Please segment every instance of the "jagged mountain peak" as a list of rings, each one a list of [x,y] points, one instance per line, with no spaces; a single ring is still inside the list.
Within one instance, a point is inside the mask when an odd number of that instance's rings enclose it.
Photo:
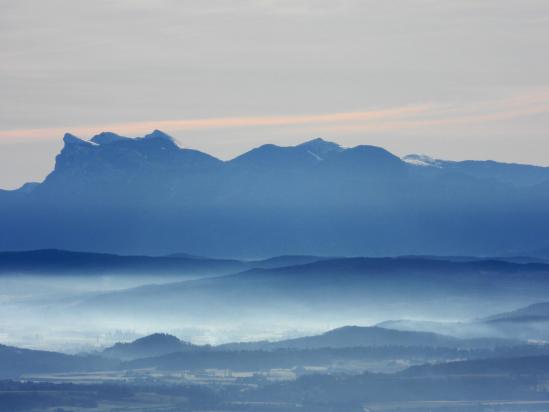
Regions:
[[[297,147],[305,148],[315,155],[322,159],[326,155],[331,152],[340,152],[346,150],[338,144],[333,142],[327,141],[321,138],[315,138],[305,142],[298,145]]]
[[[65,133],[63,139],[65,146],[73,145],[88,146],[92,144],[70,133]]]
[[[342,147],[338,144],[324,139],[319,137],[308,140],[296,146],[300,146],[304,147],[307,146],[311,147],[320,146],[327,146],[335,148],[338,147],[338,148]]]
[[[103,146],[122,141],[140,142],[147,141],[158,141],[167,142],[178,147],[177,143],[173,137],[157,129],[142,137],[132,138],[120,135],[116,133],[108,131],[105,131],[93,136],[91,139],[87,140],[82,139],[70,133],[65,133],[63,140],[66,145]]]
[[[44,185],[55,189],[56,193],[85,192],[96,197],[108,187],[112,196],[122,193],[121,187],[130,184],[138,191],[150,191],[162,184],[173,184],[177,180],[186,176],[188,172],[202,172],[219,166],[223,162],[207,154],[194,150],[180,148],[170,136],[158,129],[142,137],[130,138],[108,131],[97,134],[87,141],[68,133],[64,137],[65,146],[56,158],[55,169],[45,180]],[[145,180],[150,186],[144,185]]]
[[[157,129],[156,129],[152,131],[154,132],[148,133],[150,134],[145,135],[143,139],[148,140],[156,139],[159,140],[163,140],[172,143],[177,146],[175,139],[171,136]]]
[[[102,132],[90,138],[90,141],[99,145],[105,145],[114,143],[120,141],[129,140],[130,138],[118,135],[118,134],[111,132]]]

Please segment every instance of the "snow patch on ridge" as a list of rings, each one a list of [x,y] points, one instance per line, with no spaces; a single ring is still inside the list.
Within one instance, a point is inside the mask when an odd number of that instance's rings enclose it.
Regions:
[[[418,154],[412,154],[405,156],[401,159],[406,163],[418,166],[429,167],[433,167],[440,168],[442,167],[442,163],[440,160],[432,158],[426,155]]]

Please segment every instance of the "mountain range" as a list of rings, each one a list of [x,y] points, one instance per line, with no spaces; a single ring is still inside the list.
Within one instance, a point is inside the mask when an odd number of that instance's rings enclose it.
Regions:
[[[327,256],[370,256],[416,254],[491,256],[527,255],[546,257],[549,249],[549,168],[484,161],[451,162],[415,155],[400,158],[380,147],[363,145],[348,148],[319,139],[288,147],[264,145],[228,161],[222,161],[208,154],[178,146],[170,136],[156,130],[142,138],[129,138],[106,132],[85,141],[66,133],[63,148],[57,157],[54,170],[40,183],[27,184],[15,191],[0,191],[0,250],[59,249],[144,255],[164,255],[185,251],[193,255],[252,258],[291,254]]]

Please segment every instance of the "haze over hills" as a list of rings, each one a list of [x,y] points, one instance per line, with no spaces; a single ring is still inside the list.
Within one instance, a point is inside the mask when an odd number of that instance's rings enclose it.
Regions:
[[[383,321],[377,326],[404,331],[416,331],[437,332],[459,337],[488,337],[515,338],[527,340],[549,341],[549,302],[540,302],[513,310],[508,312],[500,313],[469,321],[453,322],[444,322],[401,320]]]
[[[254,268],[276,268],[314,262],[329,259],[325,257],[297,255],[278,256],[262,260],[251,260],[219,259],[192,255],[185,253],[177,253],[164,256],[155,256],[121,255],[102,253],[79,252],[54,249],[0,252],[0,275],[24,274],[47,275],[61,275],[82,276],[103,274],[118,275],[136,275],[151,274],[159,277],[166,275],[199,277],[209,275],[219,275],[232,274]]]
[[[304,337],[272,342],[258,342],[236,343],[218,345],[218,349],[229,350],[262,350],[340,348],[397,346],[404,347],[435,347],[458,348],[490,348],[516,345],[518,341],[498,339],[474,339],[464,340],[434,333],[409,331],[401,331],[375,327],[347,326],[328,331],[320,335]]]
[[[328,331],[322,334],[294,339],[266,342],[232,343],[216,346],[191,344],[166,333],[156,333],[128,342],[119,342],[98,352],[69,355],[57,352],[25,349],[0,345],[0,359],[2,366],[0,378],[17,378],[24,374],[87,372],[106,370],[152,368],[163,370],[172,369],[230,368],[240,370],[303,366],[308,363],[330,365],[338,359],[357,362],[376,359],[387,361],[400,356],[408,357],[416,363],[424,359],[450,359],[460,356],[468,358],[547,354],[549,348],[541,346],[530,346],[518,341],[495,339],[473,339],[465,340],[426,332],[405,332],[374,327],[348,326]]]
[[[141,287],[86,297],[75,303],[71,310],[95,315],[115,313],[119,316],[138,314],[144,318],[161,316],[162,320],[197,323],[203,325],[222,323],[237,315],[242,321],[264,323],[266,319],[275,322],[304,323],[322,321],[336,324],[367,318],[371,322],[408,316],[436,319],[461,318],[469,319],[541,300],[549,283],[549,265],[538,263],[520,264],[502,261],[484,260],[459,262],[420,258],[339,258],[275,269],[251,269],[234,275],[160,285],[146,285]]]
[[[548,403],[542,382],[546,381],[549,349],[548,345],[529,345],[503,340],[463,340],[430,333],[402,332],[375,327],[342,327],[320,335],[269,343],[256,341],[248,346],[241,344],[220,345],[216,347],[192,345],[166,334],[157,333],[126,343],[119,343],[95,355],[73,355],[0,346],[1,378],[10,379],[0,382],[0,409],[7,411],[71,406],[77,410],[85,410],[105,402],[121,410],[131,410],[146,405],[155,410],[162,410],[165,404],[171,406],[189,405],[189,395],[199,410],[215,405],[217,410],[226,410],[227,404],[263,411],[272,411],[271,404],[282,405],[277,410],[317,412],[321,410],[357,412],[365,402],[392,402],[382,404],[384,410],[397,411],[406,404],[418,411],[438,406],[452,410],[476,411],[482,400],[489,401],[490,410],[497,406],[533,406],[532,411],[541,411]]]
[[[183,341],[172,335],[161,333],[156,333],[128,342],[120,342],[99,352],[101,356],[123,360],[131,360],[156,357],[183,352],[191,354],[186,358],[192,358],[192,353],[202,356],[207,352],[212,351],[223,352],[297,350],[368,348],[398,347],[403,348],[453,348],[463,350],[495,349],[520,345],[521,341],[498,339],[460,339],[433,333],[393,330],[377,327],[347,326],[328,331],[322,334],[291,339],[272,341],[238,342],[213,346],[207,345],[197,345]]]
[[[155,274],[159,276],[168,274],[175,275],[217,275],[232,274],[250,269],[274,269],[308,264],[316,262],[335,260],[342,257],[335,257],[304,255],[285,255],[256,260],[220,259],[194,255],[182,252],[161,256],[120,255],[116,254],[85,252],[55,249],[0,252],[0,274],[47,274],[81,276],[101,274],[126,275]],[[531,263],[548,264],[548,260],[532,257],[495,257],[490,259],[470,256],[415,256],[410,255],[393,258],[418,263],[422,260],[429,261],[464,262],[480,262],[489,260],[514,263]]]
[[[85,141],[69,134],[64,136],[64,148],[57,157],[55,168],[42,183],[29,185],[15,191],[0,191],[0,224],[4,229],[0,235],[0,250],[64,249],[145,255],[178,253],[183,250],[193,255],[255,258],[288,254],[334,256],[426,254],[492,256],[528,255],[534,250],[539,257],[548,246],[549,219],[545,211],[549,208],[549,168],[491,162],[448,162],[415,156],[400,159],[382,148],[365,145],[349,148],[317,139],[292,147],[263,145],[229,161],[221,161],[205,153],[180,147],[166,134],[157,130],[144,137],[132,139],[106,132]]]
[[[515,322],[517,323],[524,322],[526,323],[531,322],[540,322],[549,321],[549,302],[541,302],[509,312],[490,316],[482,320],[485,322],[496,323],[510,322],[509,323]]]
[[[283,256],[262,260],[246,261],[213,259],[182,254],[166,257],[127,256],[51,250],[34,251],[0,253],[0,270],[3,280],[0,290],[4,306],[2,329],[10,336],[5,342],[14,345],[29,343],[27,332],[31,327],[46,337],[37,347],[58,350],[62,341],[68,338],[63,326],[70,322],[73,326],[70,349],[77,352],[80,346],[95,345],[93,336],[120,331],[130,332],[125,336],[139,336],[159,329],[179,333],[187,339],[198,336],[201,343],[222,343],[240,341],[278,340],[351,324],[372,325],[381,322],[380,327],[398,330],[428,332],[463,338],[487,338],[547,340],[545,312],[514,315],[506,313],[497,318],[481,318],[512,310],[545,300],[549,280],[549,265],[538,259],[512,258],[508,261],[467,257],[408,256],[395,258],[332,258],[312,256]],[[106,336],[105,343],[115,342]]]

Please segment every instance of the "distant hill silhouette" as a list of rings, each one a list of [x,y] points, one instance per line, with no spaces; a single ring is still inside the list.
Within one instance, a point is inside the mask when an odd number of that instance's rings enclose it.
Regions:
[[[301,255],[287,255],[283,256],[278,256],[262,260],[258,260],[247,262],[251,267],[256,268],[268,269],[279,268],[298,265],[311,263],[319,261],[333,259],[333,258],[315,256]]]
[[[142,274],[171,275],[214,275],[234,273],[251,267],[245,263],[235,260],[230,260],[173,256],[165,257],[135,256],[126,256],[98,253],[77,252],[51,249],[49,250],[41,250],[14,252],[0,252],[0,274],[49,274],[58,275],[67,274],[76,275],[105,274],[138,275]]]
[[[540,302],[508,312],[499,313],[483,318],[459,322],[443,322],[400,320],[384,321],[377,326],[404,331],[423,331],[445,333],[453,336],[464,337],[485,337],[490,336],[495,337],[528,340],[549,341],[549,302]]]
[[[448,336],[433,333],[423,332],[391,330],[379,327],[369,327],[347,326],[326,332],[320,335],[270,342],[233,343],[219,346],[220,349],[231,350],[256,350],[297,349],[340,348],[365,347],[396,346],[409,347],[409,346],[422,347],[473,348],[485,348],[501,346],[510,346],[518,343],[501,339],[475,339],[463,340]]]
[[[118,343],[111,347],[104,349],[101,353],[102,356],[124,360],[129,360],[141,358],[154,357],[176,352],[180,352],[196,350],[199,347],[180,340],[176,337],[168,334],[159,333],[155,333],[128,343]]]
[[[154,256],[120,255],[101,253],[80,252],[52,249],[39,250],[0,252],[0,275],[4,274],[83,275],[105,274],[130,275],[152,274],[163,275],[176,275],[184,277],[188,275],[221,275],[232,274],[255,268],[277,268],[315,262],[331,258],[316,256],[287,255],[258,260],[219,259],[193,255],[185,253],[176,253],[164,256]]]
[[[541,302],[510,312],[494,315],[483,319],[484,322],[493,323],[502,323],[506,322],[511,323],[546,322],[549,322],[549,302]]]
[[[64,147],[56,159],[55,168],[42,183],[27,185],[16,191],[0,191],[0,250],[65,249],[141,255],[165,255],[182,251],[199,256],[231,256],[249,259],[289,254],[329,256],[386,256],[415,254],[498,256],[533,254],[538,257],[547,257],[549,224],[549,168],[535,166],[476,161],[451,162],[415,155],[401,159],[382,148],[366,145],[344,148],[334,143],[316,139],[291,147],[263,145],[228,161],[222,161],[199,151],[179,147],[170,136],[157,130],[146,136],[132,139],[106,131],[86,141],[69,134],[64,136]]]

